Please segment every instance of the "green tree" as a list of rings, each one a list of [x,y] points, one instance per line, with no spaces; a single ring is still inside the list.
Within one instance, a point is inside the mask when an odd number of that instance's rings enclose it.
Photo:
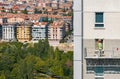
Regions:
[[[1,12],[5,12],[5,8],[3,6]]]
[[[13,13],[13,9],[11,7],[10,12],[11,13]]]
[[[0,78],[5,79],[31,79],[38,78],[42,79],[43,77],[48,78],[55,76],[65,79],[72,79],[73,71],[73,65],[72,67],[73,61],[73,51],[69,51],[66,53],[65,53],[57,48],[54,51],[54,48],[50,46],[48,40],[46,39],[44,40],[39,40],[39,42],[34,44],[25,44],[18,42],[12,42],[6,43],[4,42],[0,43]]]
[[[22,11],[22,13],[27,14],[28,14],[28,13],[27,9],[26,9]]]
[[[36,8],[35,7],[34,12],[35,14],[39,13],[38,9]]]
[[[6,78],[4,74],[1,74],[0,77],[0,79],[6,79]]]

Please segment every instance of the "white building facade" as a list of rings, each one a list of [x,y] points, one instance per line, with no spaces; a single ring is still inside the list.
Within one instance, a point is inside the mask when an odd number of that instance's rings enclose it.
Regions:
[[[32,26],[32,40],[33,42],[37,42],[41,39],[46,39],[47,37],[47,33],[46,35],[47,31],[47,27],[48,23],[40,23],[37,25]]]
[[[15,41],[16,39],[16,33],[15,35],[16,31],[16,25],[14,24],[3,24],[2,27],[2,41],[10,42],[11,41]]]
[[[83,0],[83,79],[119,79],[120,77],[120,21],[119,23],[120,15],[120,0],[115,1],[113,0]],[[98,47],[100,47],[99,45],[101,44],[101,48]]]

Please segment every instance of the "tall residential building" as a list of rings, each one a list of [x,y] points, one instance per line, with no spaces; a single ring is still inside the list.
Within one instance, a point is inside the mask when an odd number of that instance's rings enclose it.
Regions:
[[[33,23],[27,22],[23,22],[18,25],[20,26],[17,26],[17,40],[20,42],[30,42],[32,38],[31,32],[32,24]]]
[[[53,22],[48,28],[48,38],[49,40],[53,40],[60,41],[62,38],[63,40],[63,38],[65,35],[65,29],[64,22],[60,21],[61,22]]]
[[[2,25],[2,41],[7,41],[7,42],[11,41],[15,41],[16,39],[16,24],[12,24],[6,23]]]
[[[48,23],[46,22],[38,22],[34,23],[34,25],[32,27],[32,40],[33,42],[37,42],[41,39],[46,39],[47,35],[46,32],[47,34],[47,27]]]
[[[83,79],[119,79],[120,77],[120,20],[120,0],[114,1],[116,0],[83,0],[83,21]]]

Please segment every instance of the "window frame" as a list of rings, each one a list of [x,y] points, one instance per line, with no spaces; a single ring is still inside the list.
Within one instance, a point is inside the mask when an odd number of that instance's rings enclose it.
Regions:
[[[104,28],[104,12],[95,12],[95,28]],[[102,13],[102,20],[100,21],[98,20],[97,22],[97,14],[99,14]]]

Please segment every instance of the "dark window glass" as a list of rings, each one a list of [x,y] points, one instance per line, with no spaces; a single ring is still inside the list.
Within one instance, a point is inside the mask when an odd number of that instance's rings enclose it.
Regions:
[[[95,24],[95,27],[104,27],[104,24]]]
[[[103,12],[96,12],[95,15],[95,22],[98,23],[102,23],[103,21]]]

